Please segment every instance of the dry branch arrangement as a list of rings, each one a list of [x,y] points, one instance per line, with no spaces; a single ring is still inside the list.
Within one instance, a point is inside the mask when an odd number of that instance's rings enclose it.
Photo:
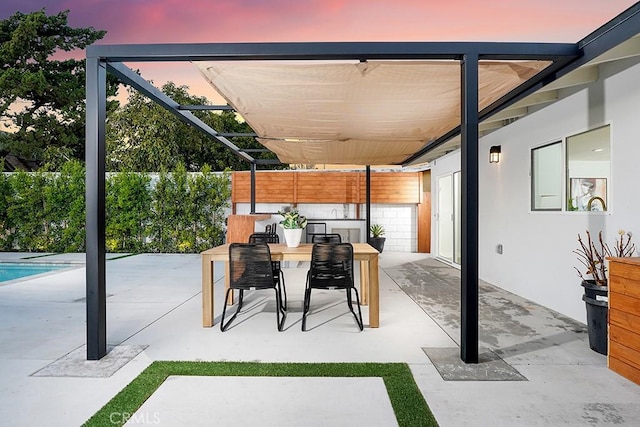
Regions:
[[[635,249],[635,244],[631,243],[632,233],[621,230],[618,231],[619,238],[616,239],[613,254],[609,247],[603,240],[602,231],[599,232],[597,241],[592,238],[590,233],[587,229],[586,234],[586,242],[582,240],[581,234],[578,234],[579,249],[572,251],[578,255],[578,259],[586,268],[584,275],[581,270],[575,267],[580,278],[584,280],[593,280],[596,285],[607,286],[607,278],[606,274],[607,270],[605,259],[612,256],[621,257],[628,257],[632,256]],[[588,279],[583,275],[592,276]]]

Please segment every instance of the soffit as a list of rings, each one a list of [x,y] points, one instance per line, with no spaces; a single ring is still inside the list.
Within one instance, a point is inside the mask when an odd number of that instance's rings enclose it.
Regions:
[[[397,164],[460,124],[460,64],[456,61],[369,61],[365,62],[265,61],[222,62],[197,62],[203,76],[249,124],[257,134],[261,143],[274,152],[282,163],[311,164]],[[535,75],[550,63],[545,61],[481,61],[479,65],[479,109],[484,108]]]

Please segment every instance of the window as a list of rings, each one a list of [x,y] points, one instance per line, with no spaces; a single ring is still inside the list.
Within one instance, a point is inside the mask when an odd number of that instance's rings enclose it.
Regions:
[[[563,175],[562,144],[560,141],[532,149],[532,164],[531,168],[532,174],[531,181],[532,189],[531,194],[532,198],[531,202],[532,210],[562,210],[562,179]]]
[[[559,141],[531,149],[531,211],[607,211],[609,203],[608,197],[610,177],[610,125],[567,137],[564,141]],[[563,147],[566,151],[566,167],[563,159]]]
[[[607,187],[610,175],[610,126],[605,126],[600,128],[569,137],[566,141],[567,151],[567,177],[568,193],[566,209],[570,211],[607,211]]]

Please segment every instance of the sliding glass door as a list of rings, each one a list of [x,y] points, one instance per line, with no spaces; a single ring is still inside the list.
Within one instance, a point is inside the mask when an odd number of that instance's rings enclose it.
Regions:
[[[460,264],[461,253],[460,244],[460,232],[461,228],[460,213],[460,171],[438,177],[437,184],[438,195],[436,219],[437,221],[437,256],[451,263]]]

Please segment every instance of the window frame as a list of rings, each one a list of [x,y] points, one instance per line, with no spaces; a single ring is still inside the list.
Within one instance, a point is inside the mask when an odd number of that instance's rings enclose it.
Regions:
[[[560,204],[558,208],[539,208],[535,207],[536,196],[535,185],[535,173],[536,169],[535,167],[534,152],[541,149],[548,148],[555,145],[560,145],[560,160],[561,165],[566,165],[565,155],[565,139],[561,138],[552,142],[545,143],[531,148],[530,153],[530,212],[559,212],[563,211],[566,204],[562,202],[563,195],[566,194],[565,188],[566,188],[565,180],[564,176],[566,175],[563,167],[561,166],[560,172],[561,183],[560,184]]]
[[[612,192],[612,173],[613,165],[612,160],[613,145],[611,123],[604,123],[604,124],[590,128],[580,132],[574,132],[569,135],[554,139],[549,142],[529,147],[529,165],[530,163],[529,176],[530,181],[529,189],[530,193],[529,212],[558,212],[577,213],[594,215],[611,214]],[[605,210],[599,211],[573,210],[569,210],[569,198],[571,197],[569,164],[568,151],[568,139],[601,129],[608,128],[609,168],[608,175],[606,178],[606,206]],[[536,196],[534,185],[535,181],[534,153],[537,150],[555,145],[560,143],[561,153],[561,202],[559,208],[535,208]]]

